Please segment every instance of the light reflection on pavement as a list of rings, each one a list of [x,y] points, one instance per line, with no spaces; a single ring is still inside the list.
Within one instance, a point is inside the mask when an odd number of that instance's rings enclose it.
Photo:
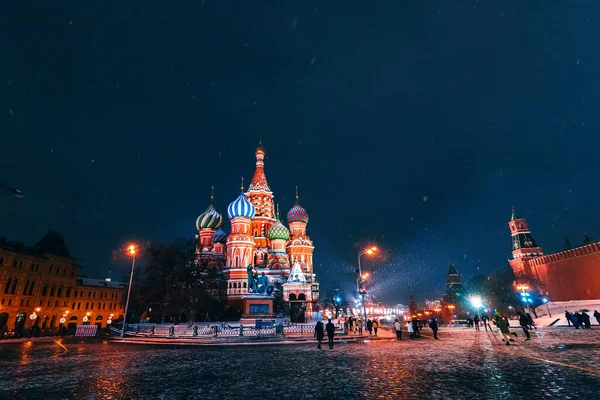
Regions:
[[[124,345],[104,342],[82,343],[72,338],[61,343],[0,343],[0,398],[30,399],[37,398],[166,398],[207,398],[230,399],[275,398],[291,399],[304,398],[374,398],[391,399],[421,397],[436,398],[524,398],[597,396],[600,386],[600,328],[589,331],[576,331],[572,328],[540,329],[533,333],[531,342],[524,342],[521,333],[512,346],[505,346],[496,332],[476,332],[457,329],[441,330],[439,342],[426,337],[413,341],[377,340],[361,343],[338,344],[333,350],[317,350],[315,344],[257,346],[189,347]]]

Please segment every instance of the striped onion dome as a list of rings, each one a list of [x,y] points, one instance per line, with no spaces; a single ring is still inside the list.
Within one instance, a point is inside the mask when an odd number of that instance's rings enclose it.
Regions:
[[[267,237],[271,240],[285,240],[289,239],[290,233],[288,229],[284,226],[278,218],[276,222],[267,232]]]
[[[227,239],[228,235],[223,229],[221,225],[218,229],[212,236],[212,242],[215,243],[225,243]]]
[[[207,209],[198,217],[196,222],[196,226],[198,230],[207,229],[215,229],[221,226],[222,222],[222,216],[216,211],[211,203]]]
[[[255,208],[246,198],[243,192],[242,192],[237,199],[232,202],[228,207],[228,215],[230,219],[238,217],[244,217],[252,219],[255,215]]]
[[[305,209],[303,208],[298,204],[296,204],[287,214],[287,219],[288,223],[297,222],[302,222],[307,223],[309,219],[308,215]]]

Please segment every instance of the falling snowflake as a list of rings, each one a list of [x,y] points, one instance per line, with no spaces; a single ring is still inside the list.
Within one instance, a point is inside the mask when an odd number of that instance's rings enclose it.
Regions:
[[[428,196],[424,196],[422,200],[424,202],[426,202],[428,200]]]
[[[313,56],[312,60],[311,61],[310,65],[313,66],[316,60],[316,56]]]

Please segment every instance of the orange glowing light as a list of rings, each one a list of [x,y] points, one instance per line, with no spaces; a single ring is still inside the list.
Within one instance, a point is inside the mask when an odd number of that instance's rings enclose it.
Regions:
[[[435,308],[434,311],[439,312],[442,310],[439,308]]]
[[[448,305],[447,308],[451,309],[455,309],[455,306],[453,305]]]
[[[135,255],[136,253],[136,249],[135,244],[134,246],[133,244],[128,247],[128,253],[131,255]]]
[[[89,316],[92,314],[89,312],[87,312],[86,315]]]
[[[527,290],[529,289],[529,285],[525,284],[518,284],[517,287],[518,290]]]
[[[71,312],[67,310],[65,313],[65,314],[69,314]]]
[[[36,307],[36,312],[40,312],[41,310],[42,309],[38,307],[37,309]]]
[[[362,278],[363,280],[368,278],[369,277],[369,273],[366,273],[362,275]]]

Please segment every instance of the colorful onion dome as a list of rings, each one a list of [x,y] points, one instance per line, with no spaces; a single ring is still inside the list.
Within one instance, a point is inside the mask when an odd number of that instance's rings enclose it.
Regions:
[[[198,217],[196,223],[196,227],[198,230],[207,229],[215,229],[222,225],[222,216],[216,211],[211,203],[207,209]]]
[[[271,270],[288,270],[290,269],[288,256],[285,252],[281,253],[279,252],[269,253],[268,265],[267,268]]]
[[[271,240],[288,240],[290,235],[290,233],[288,229],[284,226],[278,218],[276,222],[267,232],[267,237]]]
[[[307,223],[309,219],[308,215],[305,209],[303,208],[298,204],[296,204],[287,214],[287,219],[288,223],[297,222],[302,222]]]
[[[227,239],[228,235],[223,229],[221,225],[218,229],[212,236],[212,242],[215,243],[225,243]]]
[[[256,212],[255,208],[246,198],[242,191],[237,199],[232,202],[228,207],[228,215],[230,219],[238,217],[254,218]]]

